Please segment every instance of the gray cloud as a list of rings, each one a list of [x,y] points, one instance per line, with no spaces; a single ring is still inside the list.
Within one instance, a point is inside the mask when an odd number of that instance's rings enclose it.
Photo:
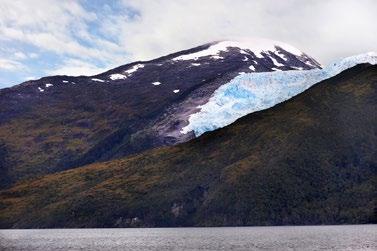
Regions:
[[[177,0],[172,1],[166,0],[156,1],[138,0],[136,1],[124,1],[125,5],[137,10],[139,14],[138,18],[123,24],[121,34],[124,48],[136,59],[152,58],[157,56],[203,43],[208,41],[241,36],[250,37],[264,37],[289,43],[316,58],[324,64],[337,58],[370,51],[377,51],[377,29],[375,25],[377,21],[377,1],[371,0],[286,0],[282,1],[272,0],[255,0],[251,1],[241,0],[193,0],[189,1]]]

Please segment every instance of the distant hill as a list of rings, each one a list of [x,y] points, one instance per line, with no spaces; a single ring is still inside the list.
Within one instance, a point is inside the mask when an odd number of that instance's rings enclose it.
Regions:
[[[90,165],[46,176],[30,181],[21,182],[9,189],[0,192],[0,227],[5,228],[83,227],[174,226],[214,226],[259,225],[376,223],[377,115],[377,66],[363,64],[349,69],[334,77],[317,84],[295,97],[269,109],[247,115],[226,127],[203,135],[191,141],[179,145],[159,148],[125,158]]]

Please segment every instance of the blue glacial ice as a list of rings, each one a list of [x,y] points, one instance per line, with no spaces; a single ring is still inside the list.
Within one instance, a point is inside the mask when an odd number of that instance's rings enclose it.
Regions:
[[[182,128],[181,133],[186,133],[193,131],[197,137],[205,132],[214,130],[230,124],[239,118],[253,112],[269,108],[290,98],[304,91],[313,85],[321,81],[336,75],[345,70],[359,64],[364,63],[377,64],[377,53],[371,52],[364,54],[358,55],[346,58],[330,64],[323,69],[303,70],[280,71],[257,73],[249,73],[240,75],[218,88],[206,104],[199,106],[200,111],[190,115],[188,125]]]

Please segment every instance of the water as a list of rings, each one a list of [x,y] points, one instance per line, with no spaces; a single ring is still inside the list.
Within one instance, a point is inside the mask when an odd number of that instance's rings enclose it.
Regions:
[[[131,250],[135,251],[142,250],[258,250],[377,250],[377,225],[348,225],[346,226],[298,226],[276,227],[241,227],[207,228],[161,228],[127,229],[54,229],[32,230],[0,230],[0,250],[41,250],[45,251],[52,250]]]

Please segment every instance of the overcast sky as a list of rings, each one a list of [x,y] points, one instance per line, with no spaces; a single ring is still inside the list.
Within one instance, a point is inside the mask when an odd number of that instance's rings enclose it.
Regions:
[[[26,80],[54,74],[83,75],[94,74],[136,60],[145,60],[212,41],[237,37],[264,37],[289,43],[315,58],[323,64],[338,58],[371,51],[377,51],[377,0],[191,0],[120,0],[116,1],[84,0],[80,1],[60,0],[0,0],[0,88],[17,84]]]

